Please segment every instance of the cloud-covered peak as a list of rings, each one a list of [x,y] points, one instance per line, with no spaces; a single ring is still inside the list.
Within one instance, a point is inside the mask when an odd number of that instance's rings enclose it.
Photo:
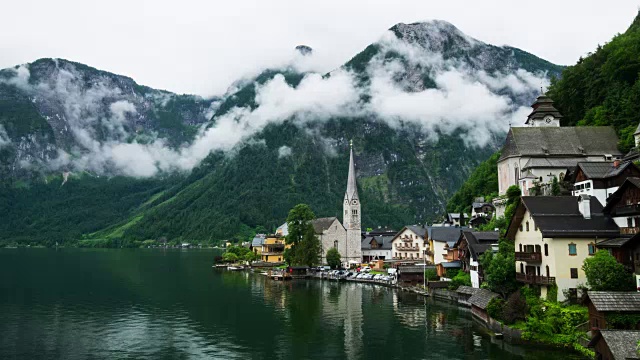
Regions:
[[[414,45],[422,47],[431,51],[439,52],[443,52],[447,51],[453,47],[462,48],[470,48],[476,45],[483,43],[465,34],[452,24],[446,21],[440,20],[432,20],[428,21],[408,24],[400,23],[394,26],[390,29],[396,36],[399,39]]]

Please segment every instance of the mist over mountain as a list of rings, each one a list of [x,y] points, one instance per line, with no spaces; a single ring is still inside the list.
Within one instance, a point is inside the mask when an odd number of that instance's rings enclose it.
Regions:
[[[431,220],[443,211],[446,201],[479,162],[487,158],[501,142],[510,124],[522,124],[529,111],[529,104],[562,68],[516,48],[494,46],[472,38],[445,21],[396,25],[383,34],[379,40],[327,75],[309,72],[315,52],[306,51],[278,69],[268,69],[253,78],[239,80],[224,95],[210,100],[137,86],[133,80],[63,60],[43,60],[0,71],[0,158],[6,170],[2,176],[19,179],[30,174],[80,173],[141,178],[177,173],[185,179],[167,186],[145,201],[145,206],[124,212],[121,223],[109,225],[95,236],[143,239],[164,236],[171,238],[213,240],[233,236],[239,229],[275,225],[283,220],[289,208],[299,202],[309,202],[318,215],[338,215],[346,176],[348,142],[353,138],[365,226],[389,225],[394,226]]]

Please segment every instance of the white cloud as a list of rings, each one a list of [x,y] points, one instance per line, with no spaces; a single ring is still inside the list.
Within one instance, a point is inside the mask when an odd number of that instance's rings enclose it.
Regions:
[[[11,143],[11,142],[5,129],[3,125],[0,124],[0,148],[1,148]]]
[[[292,149],[289,147],[285,145],[282,145],[278,150],[278,154],[279,158],[282,158],[291,156],[292,152]]]

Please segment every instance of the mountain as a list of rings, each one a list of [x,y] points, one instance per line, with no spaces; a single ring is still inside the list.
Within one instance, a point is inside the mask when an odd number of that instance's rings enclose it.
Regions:
[[[562,68],[518,49],[490,45],[469,37],[447,22],[435,21],[394,26],[377,41],[337,69],[326,74],[305,72],[295,63],[286,68],[265,70],[255,78],[238,81],[223,97],[209,100],[166,93],[170,102],[157,101],[154,89],[123,88],[116,80],[98,89],[116,87],[118,97],[98,97],[97,106],[79,107],[93,121],[81,122],[70,141],[52,141],[51,114],[43,113],[42,107],[30,106],[35,121],[16,136],[16,126],[7,125],[7,143],[22,150],[22,142],[33,142],[33,149],[47,148],[64,155],[16,156],[22,159],[37,159],[42,173],[47,169],[69,170],[74,174],[61,188],[62,176],[51,172],[45,185],[21,181],[3,189],[5,197],[11,199],[6,210],[12,215],[7,223],[21,226],[0,226],[0,237],[7,241],[37,237],[43,241],[88,239],[135,240],[167,238],[172,240],[211,241],[235,237],[246,238],[257,225],[272,228],[280,224],[290,208],[301,201],[310,204],[318,216],[340,216],[347,171],[349,141],[353,139],[364,227],[394,226],[431,221],[443,213],[446,202],[480,162],[496,151],[510,123],[524,120],[530,102],[538,93],[540,85],[559,74]],[[91,197],[90,190],[98,182],[114,193],[132,194],[128,205],[120,208],[115,200],[101,198],[109,221],[97,221],[73,232],[75,211],[62,221],[70,226],[53,235],[44,226],[49,212],[65,212],[70,184],[89,182],[93,185],[82,187],[82,196]],[[28,101],[37,105],[41,95],[31,95],[45,84],[57,83],[56,76],[35,75],[32,64],[4,71],[4,86],[26,101],[19,102],[26,110]],[[73,78],[78,88],[75,104],[94,99],[95,73],[105,77],[116,76],[81,65],[65,62],[74,68]],[[155,114],[177,99],[185,100],[184,112],[172,112],[179,129],[164,129]],[[60,124],[76,125],[67,113],[74,114],[78,106],[61,106]],[[39,214],[31,216],[30,209],[40,197]],[[28,69],[30,87],[18,84]],[[56,86],[50,86],[56,98],[65,97]],[[40,60],[58,69],[60,61]],[[147,176],[155,176],[153,185],[142,183]],[[86,127],[92,141],[82,142]],[[25,161],[13,161],[16,170]],[[203,114],[213,114],[209,123]],[[154,190],[144,194],[145,185]],[[101,181],[103,175],[114,180]]]
[[[623,153],[635,147],[633,135],[640,124],[640,12],[625,33],[614,36],[610,42],[598,47],[585,58],[580,58],[577,63],[564,69],[560,77],[553,79],[547,94],[554,100],[554,105],[563,114],[562,126],[614,126],[620,140],[618,146]],[[497,160],[500,154],[496,153],[477,167],[461,187],[450,199],[447,205],[449,211],[457,212],[465,210],[478,195],[490,198],[498,194],[498,185]]]

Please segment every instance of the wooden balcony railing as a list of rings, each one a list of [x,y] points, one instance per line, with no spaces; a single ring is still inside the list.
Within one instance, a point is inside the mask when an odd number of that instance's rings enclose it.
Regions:
[[[542,258],[542,254],[538,252],[515,252],[515,260],[519,261],[532,262],[541,262]]]
[[[640,232],[640,228],[638,227],[621,227],[620,230],[620,234],[623,235],[632,235],[637,234]]]
[[[516,273],[516,279],[517,281],[529,284],[546,285],[551,285],[555,284],[555,277],[550,277],[533,275],[518,273]]]

